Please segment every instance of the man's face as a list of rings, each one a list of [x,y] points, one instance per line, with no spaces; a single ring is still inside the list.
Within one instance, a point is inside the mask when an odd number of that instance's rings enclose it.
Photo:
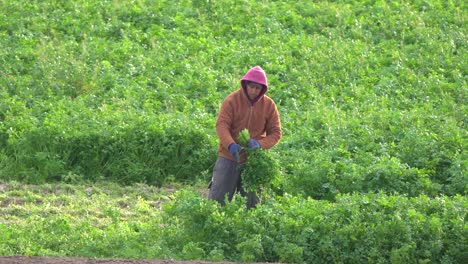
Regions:
[[[255,99],[260,93],[263,87],[262,85],[254,82],[247,82],[247,92],[250,99]]]

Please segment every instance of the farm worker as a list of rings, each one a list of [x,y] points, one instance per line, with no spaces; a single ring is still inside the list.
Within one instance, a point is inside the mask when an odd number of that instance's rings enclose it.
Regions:
[[[247,193],[243,190],[241,182],[241,176],[237,165],[246,161],[246,156],[238,142],[239,133],[244,129],[248,129],[250,136],[248,147],[253,149],[258,148],[265,149],[269,149],[276,145],[280,140],[282,136],[280,117],[275,102],[269,97],[265,95],[268,90],[268,85],[266,73],[259,65],[249,69],[240,81],[241,87],[227,96],[222,103],[216,124],[216,131],[219,139],[218,156],[213,171],[208,198],[217,201],[224,206],[225,196],[230,202],[235,192],[239,192],[242,196],[247,197],[247,208],[254,208],[260,200],[256,193]]]

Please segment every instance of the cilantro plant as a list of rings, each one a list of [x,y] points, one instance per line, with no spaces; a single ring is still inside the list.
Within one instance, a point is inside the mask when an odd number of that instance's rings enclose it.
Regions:
[[[248,149],[248,140],[251,138],[248,129],[243,129],[239,135],[239,144],[243,147],[242,151],[246,153],[247,157],[247,161],[240,165],[242,184],[244,189],[249,192],[255,192],[265,187],[269,187],[275,178],[280,177],[280,167],[278,161],[266,150],[260,148],[256,149]]]

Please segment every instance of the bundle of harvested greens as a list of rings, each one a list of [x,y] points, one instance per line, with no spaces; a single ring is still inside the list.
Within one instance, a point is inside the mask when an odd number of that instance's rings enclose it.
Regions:
[[[247,129],[243,129],[240,133],[238,142],[242,147],[246,148],[248,145],[248,141],[250,138],[250,134],[248,130]]]
[[[275,178],[279,176],[280,173],[279,164],[273,157],[269,151],[260,149],[250,149],[247,147],[250,136],[248,130],[244,128],[241,132],[239,136],[239,143],[244,147],[242,151],[245,151],[247,155],[247,161],[240,166],[241,171],[242,183],[243,188],[248,192],[254,192],[265,187],[269,187]]]

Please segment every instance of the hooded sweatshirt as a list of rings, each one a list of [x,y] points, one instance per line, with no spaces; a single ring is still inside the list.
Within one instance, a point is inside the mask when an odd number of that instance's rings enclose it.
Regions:
[[[259,143],[262,149],[269,149],[278,143],[282,136],[281,126],[279,114],[276,105],[272,99],[265,95],[268,90],[268,84],[266,75],[263,69],[259,66],[255,66],[248,71],[241,79],[241,88],[233,92],[226,97],[221,106],[216,125],[216,129],[219,141],[218,155],[234,161],[235,159],[228,150],[229,145],[233,143],[238,143],[239,132],[246,128],[250,133],[250,138],[256,139]],[[263,85],[263,88],[256,98],[250,99],[247,93],[247,81],[252,81]],[[241,162],[245,162],[246,156],[241,151]]]

